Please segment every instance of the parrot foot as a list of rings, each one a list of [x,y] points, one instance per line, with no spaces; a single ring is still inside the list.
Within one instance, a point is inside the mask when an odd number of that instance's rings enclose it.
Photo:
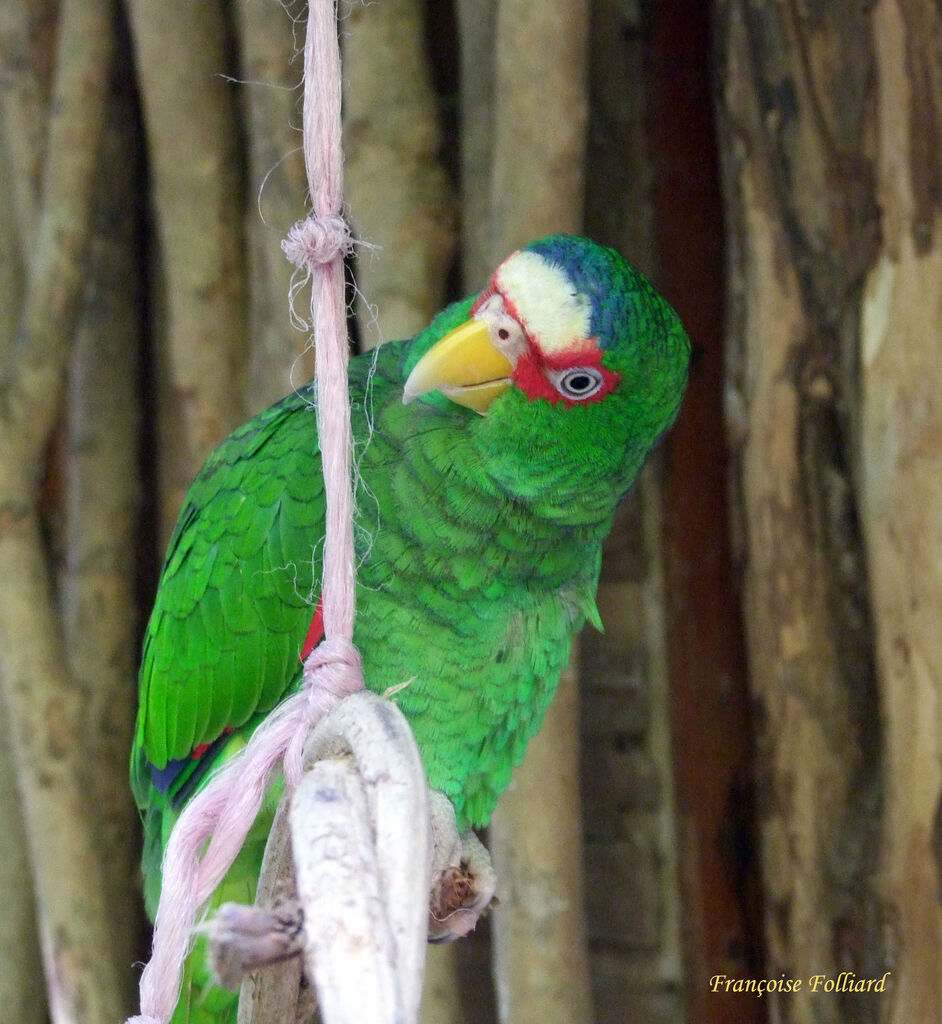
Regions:
[[[300,954],[303,948],[303,912],[297,900],[289,898],[279,902],[271,911],[260,907],[229,903],[222,904],[204,928],[208,935],[212,970],[219,984],[230,990],[237,990],[244,976],[260,967],[280,962]]]
[[[434,943],[450,942],[465,936],[474,929],[480,916],[491,906],[496,904],[495,892],[497,881],[488,851],[471,829],[458,835],[452,805],[442,793],[430,790],[430,817],[434,854],[428,930],[428,941]]]
[[[471,831],[459,834],[452,805],[441,792],[429,791],[420,755],[403,714],[391,703],[365,690],[347,697],[318,724],[305,745],[305,770],[295,791],[280,802],[272,824],[258,886],[258,907],[222,908],[207,926],[212,965],[228,986],[249,971],[241,997],[247,1020],[293,1020],[299,992],[303,967],[323,1007],[378,1005],[398,987],[399,1020],[414,1020],[420,998],[424,939],[443,943],[468,934],[492,901],[497,882],[487,851]],[[269,962],[271,970],[256,970]]]

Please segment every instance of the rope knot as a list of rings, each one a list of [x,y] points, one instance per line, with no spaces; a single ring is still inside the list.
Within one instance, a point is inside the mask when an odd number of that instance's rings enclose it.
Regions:
[[[300,781],[303,771],[303,750],[311,729],[335,706],[345,697],[364,688],[361,659],[358,651],[351,641],[343,638],[333,637],[323,639],[304,662],[302,690],[289,700],[303,702],[303,710],[299,709],[305,728],[296,727],[286,744],[283,761],[284,775],[289,791],[294,790]]]
[[[305,661],[303,674],[305,686],[312,704],[319,705],[322,694],[338,700],[363,688],[362,663],[358,650],[349,640],[339,637],[323,639]]]
[[[286,238],[282,241],[281,246],[287,258],[300,270],[311,272],[316,266],[330,263],[338,256],[346,256],[353,249],[353,238],[349,227],[344,218],[338,215],[322,217],[314,215],[296,223],[289,230]]]

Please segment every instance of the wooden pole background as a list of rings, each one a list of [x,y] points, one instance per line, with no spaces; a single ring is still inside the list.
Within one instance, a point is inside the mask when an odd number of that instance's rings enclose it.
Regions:
[[[563,926],[551,937],[517,894],[470,939],[435,957],[425,1019],[454,1024],[561,1017],[579,1023],[918,1021],[942,1016],[939,855],[942,568],[939,374],[942,20],[931,0],[829,4],[593,0],[527,5],[515,0],[390,0],[342,6],[349,215],[359,233],[382,248],[360,261],[356,335],[364,345],[418,328],[440,304],[478,287],[497,256],[545,230],[584,230],[643,267],[679,308],[695,343],[690,392],[678,426],[623,509],[607,548],[599,599],[608,632],[583,636],[554,721],[568,760],[551,805]],[[304,211],[299,135],[300,0],[25,1],[0,8],[0,443],[0,680],[3,708],[0,801],[5,821],[0,901],[1,1003],[58,1021],[120,1019],[132,991],[145,927],[137,895],[137,820],[126,785],[138,645],[166,538],[191,474],[228,429],[309,376],[305,339],[289,327],[281,236]],[[546,866],[529,796],[546,774],[538,768],[506,802],[493,837],[515,895]],[[714,975],[802,979],[803,991],[764,998],[710,989]],[[810,991],[809,975],[892,976],[886,994]],[[566,999],[539,982],[543,970],[561,982]],[[533,963],[513,959],[529,944]]]

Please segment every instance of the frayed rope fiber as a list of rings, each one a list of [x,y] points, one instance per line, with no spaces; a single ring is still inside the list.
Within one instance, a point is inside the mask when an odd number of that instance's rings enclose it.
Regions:
[[[167,1024],[179,999],[184,961],[189,951],[198,914],[234,861],[260,808],[273,773],[283,770],[289,792],[301,781],[303,744],[314,725],[345,696],[364,688],[360,657],[352,642],[355,613],[355,579],[350,471],[352,446],[349,409],[343,259],[354,243],[342,215],[342,166],[340,100],[340,58],[337,40],[335,0],[310,0],[304,62],[304,149],[313,210],[312,216],[292,227],[282,245],[286,255],[311,282],[317,399],[317,423],[325,484],[326,513],[322,589],[322,607],[325,637],[305,661],[302,688],[279,705],[258,728],[243,751],[212,776],[207,785],[188,802],[175,825],[163,857],[161,898],[155,918],[152,957],[140,976],[140,1015],[129,1018],[126,1024]]]

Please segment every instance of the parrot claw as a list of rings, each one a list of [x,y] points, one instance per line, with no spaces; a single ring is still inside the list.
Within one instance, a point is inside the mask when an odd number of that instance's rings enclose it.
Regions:
[[[441,792],[430,791],[430,812],[434,857],[429,908],[428,941],[435,944],[454,941],[465,936],[474,929],[480,916],[497,902],[495,895],[497,880],[488,851],[471,829],[458,835],[452,804]]]

